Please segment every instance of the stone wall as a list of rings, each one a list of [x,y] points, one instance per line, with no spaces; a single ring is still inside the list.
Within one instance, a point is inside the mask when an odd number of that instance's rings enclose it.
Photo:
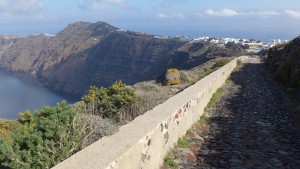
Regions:
[[[180,137],[182,137],[193,124],[198,121],[210,99],[215,91],[224,84],[226,80],[236,66],[238,60],[243,60],[247,57],[243,56],[234,60],[196,83],[178,94],[172,97],[162,104],[158,105],[154,109],[147,112],[143,115],[138,117],[128,124],[122,126],[118,132],[112,136],[104,137],[61,163],[54,167],[54,169],[158,169],[163,162],[163,158],[174,145]]]

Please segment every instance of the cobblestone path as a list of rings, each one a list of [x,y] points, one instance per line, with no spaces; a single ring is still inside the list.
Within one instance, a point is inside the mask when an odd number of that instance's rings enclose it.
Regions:
[[[291,168],[296,169],[300,169],[300,132],[299,128],[295,127],[295,122],[288,112],[288,106],[282,94],[263,64],[256,59],[250,59],[248,64],[246,64],[238,71],[233,73],[230,79],[232,82],[225,86],[224,93],[216,104],[207,113],[209,117],[206,123],[200,126],[201,130],[196,127],[191,129],[189,135],[193,136],[187,138],[190,144],[188,149],[183,149],[177,148],[173,154],[181,154],[175,158],[179,168],[189,169],[212,168],[240,168],[238,169],[267,168],[273,169],[282,168],[287,169]]]

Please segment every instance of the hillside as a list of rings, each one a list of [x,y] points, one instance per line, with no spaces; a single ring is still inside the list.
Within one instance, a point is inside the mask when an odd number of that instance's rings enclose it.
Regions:
[[[298,117],[298,122],[300,127],[300,70],[300,37],[298,37],[293,40],[289,42],[284,44],[278,45],[270,49],[268,53],[268,57],[266,62],[272,72],[275,79],[281,82],[282,86],[286,92],[288,97],[290,98],[291,104],[290,108],[295,112],[296,117]]]
[[[4,54],[4,53],[14,42],[18,37],[17,36],[9,35],[0,35],[0,56]]]
[[[154,79],[158,77],[168,68],[173,67],[183,69],[189,69],[207,61],[219,57],[224,57],[240,55],[244,49],[230,46],[223,47],[213,44],[202,42],[193,43],[176,38],[162,38],[157,36],[121,30],[106,23],[102,22],[93,23],[81,22],[77,22],[68,26],[63,30],[54,36],[46,34],[34,35],[28,37],[18,38],[8,45],[0,44],[0,67],[13,71],[17,71],[29,73],[36,77],[41,81],[43,85],[52,89],[66,93],[76,95],[83,95],[90,85],[105,86],[109,85],[117,80],[121,80],[128,84],[133,84],[137,82]]]
[[[294,85],[299,85],[300,77],[300,37],[298,37],[291,41],[291,42],[278,45],[270,49],[268,53],[268,57],[266,62],[274,73],[275,78],[280,81],[287,84]]]

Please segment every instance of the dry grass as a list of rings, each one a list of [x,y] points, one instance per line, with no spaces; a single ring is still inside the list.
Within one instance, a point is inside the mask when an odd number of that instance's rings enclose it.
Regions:
[[[88,133],[83,141],[82,148],[82,149],[86,147],[95,142],[101,138],[105,136],[108,136],[113,134],[117,132],[118,130],[118,125],[111,119],[104,119],[100,116],[91,114],[84,114],[82,118],[82,121],[88,123],[89,131],[87,131]]]
[[[225,64],[231,61],[235,57],[230,57],[226,58],[218,58],[207,62],[203,64],[189,70],[180,70],[181,74],[181,84],[169,86],[163,86],[159,83],[152,81],[141,82],[134,85],[133,88],[137,91],[139,98],[135,105],[138,112],[136,115],[140,115],[160,104],[167,100],[169,98],[180,92],[191,85],[192,85],[209,74],[221,67]]]
[[[21,124],[17,121],[9,120],[0,120],[0,137],[9,137],[20,125]]]

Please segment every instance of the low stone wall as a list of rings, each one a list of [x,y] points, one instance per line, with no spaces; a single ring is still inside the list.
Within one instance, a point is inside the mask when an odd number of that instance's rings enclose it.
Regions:
[[[180,137],[182,137],[191,126],[198,121],[210,99],[215,91],[224,84],[226,80],[236,66],[238,60],[243,60],[247,57],[243,56],[242,57],[235,59],[226,65],[202,79],[193,85],[154,108],[143,115],[138,117],[128,124],[121,127],[117,133],[111,136],[104,137],[66,160],[54,167],[54,169],[158,169],[163,162],[163,158],[174,145]]]

